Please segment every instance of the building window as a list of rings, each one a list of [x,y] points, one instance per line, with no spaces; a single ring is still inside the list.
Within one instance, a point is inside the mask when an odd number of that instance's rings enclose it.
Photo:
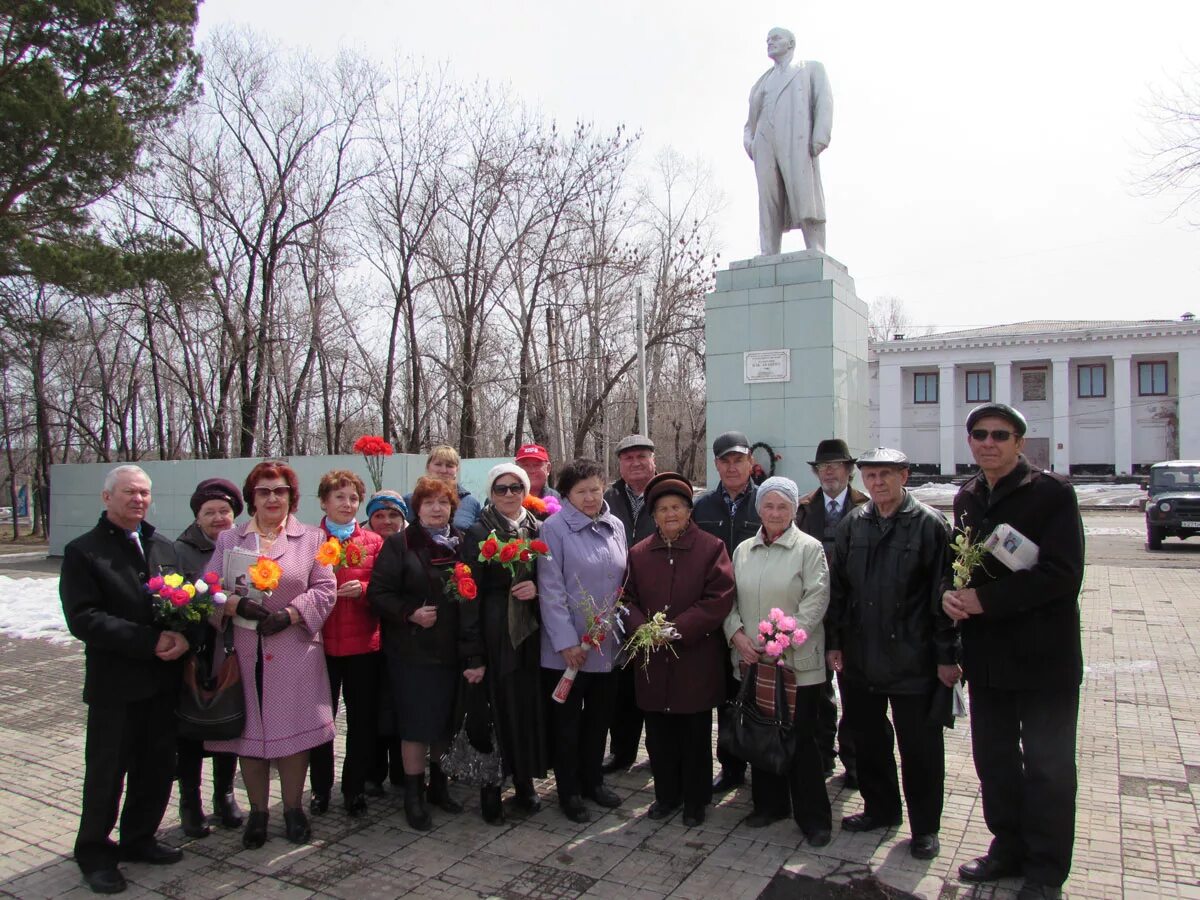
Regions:
[[[985,371],[981,372],[967,372],[965,377],[966,385],[966,403],[988,402],[992,401],[991,382],[991,372]]]
[[[1105,373],[1105,367],[1102,363],[1094,365],[1078,365],[1077,370],[1077,397],[1082,398],[1102,398],[1106,396]]]
[[[1138,362],[1138,373],[1139,395],[1144,396],[1163,396],[1167,394],[1167,362]]]
[[[1024,402],[1037,401],[1046,401],[1047,371],[1044,369],[1023,369],[1021,373],[1022,377],[1022,398]]]
[[[938,403],[938,390],[939,374],[935,373],[914,373],[914,403],[920,404],[929,403]]]

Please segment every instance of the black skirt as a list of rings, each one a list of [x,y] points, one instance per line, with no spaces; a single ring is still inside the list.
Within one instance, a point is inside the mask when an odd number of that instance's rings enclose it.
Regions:
[[[404,740],[428,744],[448,740],[451,736],[456,694],[462,675],[458,665],[423,665],[410,663],[389,652],[388,664],[397,715],[399,737]]]

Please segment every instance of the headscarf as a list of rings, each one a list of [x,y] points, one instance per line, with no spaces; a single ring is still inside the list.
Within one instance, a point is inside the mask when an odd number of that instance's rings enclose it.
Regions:
[[[779,493],[787,499],[795,508],[798,504],[800,494],[797,484],[791,479],[784,476],[773,476],[763,481],[758,488],[755,500],[756,510],[761,514],[761,508],[763,500],[768,493],[774,492]]]

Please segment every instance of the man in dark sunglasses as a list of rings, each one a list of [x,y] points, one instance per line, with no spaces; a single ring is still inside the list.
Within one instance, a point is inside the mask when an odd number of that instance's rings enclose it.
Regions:
[[[943,610],[961,625],[965,677],[969,685],[973,756],[981,783],[985,820],[994,837],[987,854],[958,867],[963,881],[984,882],[1021,874],[1026,878],[1018,898],[1058,898],[1071,866],[1077,777],[1075,759],[1079,690],[1083,674],[1078,597],[1082,581],[1084,551],[1083,530],[1074,489],[1065,477],[1033,468],[1021,453],[1028,424],[1020,412],[1005,404],[989,403],[974,408],[967,418],[968,444],[981,471],[963,486],[954,500],[955,527],[970,528],[973,541],[985,540],[1000,524],[1006,524],[1037,546],[1037,562],[1030,568],[1014,572],[990,556],[973,572],[968,587],[943,593]]]

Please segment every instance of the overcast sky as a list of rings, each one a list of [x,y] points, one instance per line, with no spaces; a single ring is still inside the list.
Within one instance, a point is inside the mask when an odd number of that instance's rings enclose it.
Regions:
[[[724,263],[758,253],[754,171],[740,144],[749,87],[766,68],[765,35],[774,24],[797,32],[797,57],[823,61],[836,98],[832,144],[822,159],[828,218],[828,253],[848,266],[862,298],[902,297],[914,323],[950,328],[1043,318],[1174,318],[1188,310],[1200,315],[1200,231],[1169,215],[1171,200],[1138,196],[1139,151],[1150,143],[1144,109],[1152,86],[1166,87],[1200,59],[1200,1],[1130,2],[895,2],[891,0],[770,3],[657,0],[527,0],[420,0],[204,0],[199,37],[220,23],[244,23],[282,42],[329,55],[346,46],[385,60],[396,53],[450,62],[459,78],[494,78],[565,123],[582,117],[608,127],[621,122],[644,133],[644,159],[664,144],[707,161],[727,200],[718,231]],[[784,251],[804,248],[798,231],[784,235]]]

